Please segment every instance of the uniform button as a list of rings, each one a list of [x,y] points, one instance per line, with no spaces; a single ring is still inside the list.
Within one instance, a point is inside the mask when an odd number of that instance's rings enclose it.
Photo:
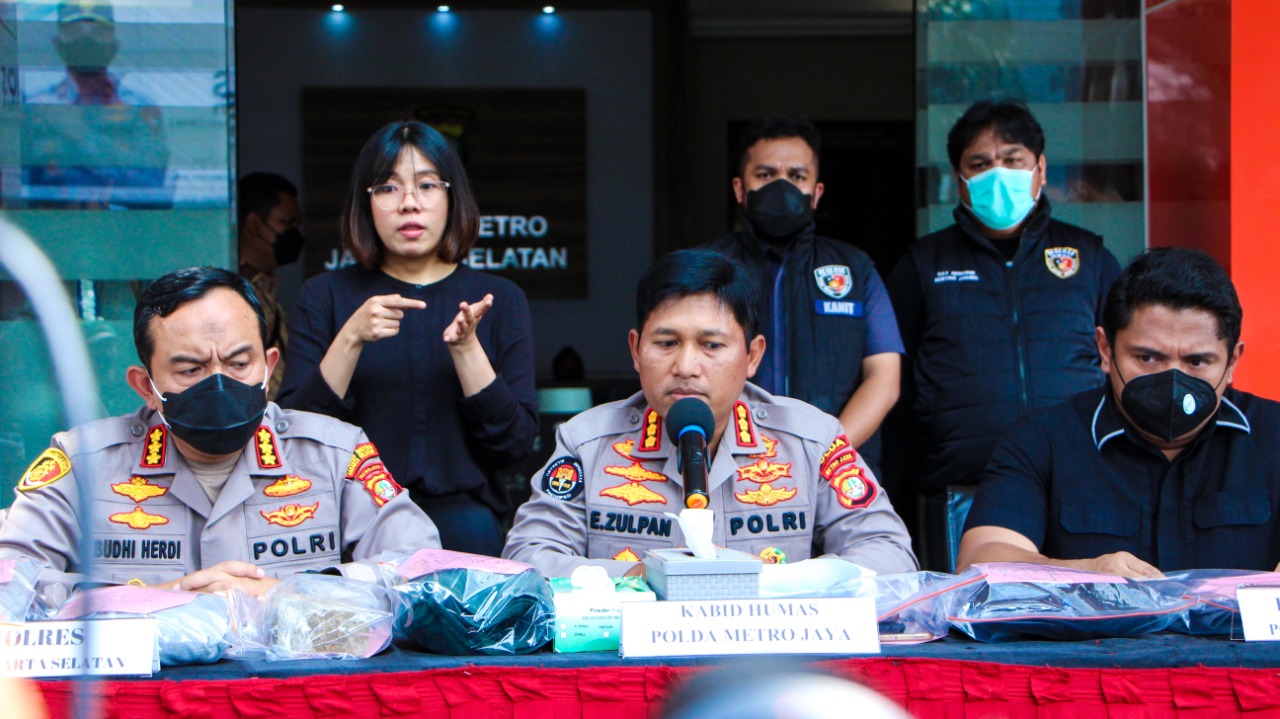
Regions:
[[[757,419],[765,419],[768,417],[768,413],[766,409],[762,407],[755,409],[755,415]]]
[[[640,416],[637,414],[630,414],[627,419],[628,423],[633,424],[638,424],[640,421]]]
[[[130,434],[135,437],[139,437],[143,436],[145,432],[145,427],[141,424],[135,423],[130,425],[129,430]]]
[[[275,425],[275,429],[277,434],[281,434],[285,432],[289,429],[290,425],[288,421],[281,419]]]

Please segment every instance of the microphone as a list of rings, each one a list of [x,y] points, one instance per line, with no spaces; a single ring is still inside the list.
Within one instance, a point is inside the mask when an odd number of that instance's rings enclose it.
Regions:
[[[695,509],[705,509],[709,503],[707,487],[707,442],[714,429],[714,418],[708,405],[696,398],[686,397],[675,402],[667,414],[667,433],[672,442],[678,445],[679,452],[678,465],[685,493],[685,507]]]

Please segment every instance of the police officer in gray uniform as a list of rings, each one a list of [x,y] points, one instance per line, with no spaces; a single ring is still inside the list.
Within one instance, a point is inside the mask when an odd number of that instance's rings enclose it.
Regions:
[[[907,529],[835,418],[803,402],[771,395],[745,381],[754,373],[765,351],[765,337],[758,335],[754,281],[742,266],[710,250],[685,250],[661,258],[640,280],[637,295],[638,330],[630,330],[629,344],[643,392],[584,412],[559,428],[553,458],[532,481],[532,498],[518,511],[503,556],[531,564],[548,576],[567,576],[579,565],[599,565],[615,576],[632,571],[648,549],[686,545],[677,523],[665,514],[684,507],[678,453],[662,427],[668,411],[679,398],[694,397],[709,404],[716,424],[708,443],[708,507],[716,513],[715,544],[758,555],[769,562],[802,560],[818,553],[833,554],[882,573],[916,570]]]
[[[335,570],[351,578],[377,581],[373,560],[382,551],[440,547],[436,527],[386,471],[376,449],[359,428],[321,415],[282,409],[266,401],[265,382],[278,358],[278,349],[264,349],[265,327],[261,306],[246,279],[217,268],[190,268],[156,279],[142,294],[135,311],[135,342],[144,366],[129,367],[126,380],[147,404],[135,414],[101,420],[58,434],[21,479],[14,504],[0,528],[0,555],[26,554],[49,564],[40,583],[69,586],[84,579],[208,591],[237,588],[260,596],[282,576],[305,570]],[[79,532],[89,531],[92,557],[80,556]],[[91,484],[78,481],[76,468],[91,476]]]

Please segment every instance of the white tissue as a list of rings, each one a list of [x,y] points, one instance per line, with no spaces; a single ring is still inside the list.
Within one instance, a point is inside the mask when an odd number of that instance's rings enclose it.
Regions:
[[[714,515],[713,510],[684,508],[678,516],[669,512],[664,513],[678,522],[688,547],[696,557],[708,559],[716,558],[716,551],[713,543]]]

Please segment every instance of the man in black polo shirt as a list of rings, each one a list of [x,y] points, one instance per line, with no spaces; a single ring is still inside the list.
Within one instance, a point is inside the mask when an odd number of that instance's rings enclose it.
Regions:
[[[1146,577],[1186,568],[1275,569],[1280,561],[1280,455],[1275,448],[1280,432],[1280,404],[1229,387],[1244,346],[1239,340],[1242,310],[1230,278],[1214,260],[1199,251],[1167,248],[1148,251],[1124,270],[1110,290],[1096,337],[1102,368],[1109,378],[1101,388],[1078,394],[1063,404],[1023,418],[1004,437],[989,461],[960,546],[959,566],[996,561],[1018,561],[1073,567],[1132,577]]]

